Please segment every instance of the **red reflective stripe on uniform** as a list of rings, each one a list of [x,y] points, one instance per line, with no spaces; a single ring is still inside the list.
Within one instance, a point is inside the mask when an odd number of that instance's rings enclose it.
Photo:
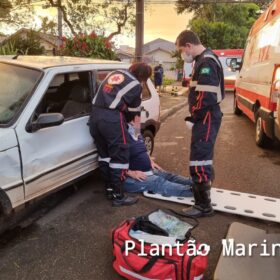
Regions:
[[[207,142],[209,138],[210,134],[211,126],[211,112],[209,111],[208,110],[203,121],[203,124],[204,126],[208,118],[208,127],[205,140]]]
[[[201,168],[202,170],[202,174],[204,177],[206,183],[208,180],[208,178],[206,174],[205,173],[203,165]]]
[[[203,123],[204,125],[206,123],[208,116],[209,111],[208,110],[204,118]]]
[[[192,107],[192,111],[193,113],[196,109],[197,110],[201,109],[202,105],[202,101],[204,97],[204,93],[205,93],[204,91],[200,91],[197,98],[197,102],[196,106],[194,106]]]
[[[197,109],[201,109],[202,105],[202,101],[204,97],[204,92],[201,92],[201,97],[199,103],[199,108]]]
[[[122,132],[124,144],[128,144],[127,143],[124,130],[123,123],[123,116],[121,112],[120,113],[120,121]]]
[[[208,123],[208,128],[206,137],[205,141],[206,139],[206,143],[208,140],[210,135],[211,125],[211,113],[209,110],[208,114],[209,112]]]
[[[197,97],[197,101],[196,106],[193,106],[192,108],[192,112],[193,112],[197,109],[198,105],[198,101],[201,94],[201,92],[199,92]]]
[[[196,100],[197,101],[195,106],[192,107],[192,112],[193,112],[198,109],[200,99],[201,93],[202,92],[199,92],[197,97]]]
[[[197,175],[198,175],[199,179],[199,183],[203,182],[202,181],[202,178],[199,172],[198,171],[198,166],[195,166],[195,170]]]

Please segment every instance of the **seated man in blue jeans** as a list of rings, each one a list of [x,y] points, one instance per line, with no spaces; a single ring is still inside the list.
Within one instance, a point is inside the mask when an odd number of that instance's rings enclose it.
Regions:
[[[148,153],[142,136],[140,132],[141,122],[139,112],[130,112],[125,114],[128,125],[129,139],[129,150],[130,154],[129,161],[129,169],[127,173],[127,176],[124,182],[124,191],[134,193],[148,191],[155,193],[161,194],[164,196],[177,196],[186,197],[193,196],[192,189],[191,191],[192,180],[189,178],[173,174],[165,171],[151,159]]]

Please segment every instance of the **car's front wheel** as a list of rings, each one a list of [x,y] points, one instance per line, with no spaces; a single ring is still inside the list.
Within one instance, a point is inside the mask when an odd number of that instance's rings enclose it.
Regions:
[[[263,148],[267,148],[268,146],[272,144],[272,140],[266,135],[263,127],[263,123],[262,118],[258,115],[257,114],[256,121],[256,133],[255,137],[256,143],[257,145]]]
[[[143,137],[145,142],[146,147],[148,151],[149,155],[151,155],[153,151],[154,147],[154,137],[153,133],[149,130],[145,130],[143,133]]]

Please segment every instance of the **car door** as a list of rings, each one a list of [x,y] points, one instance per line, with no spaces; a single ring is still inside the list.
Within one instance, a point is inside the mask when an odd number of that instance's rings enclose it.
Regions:
[[[38,87],[26,111],[25,118],[16,129],[18,137],[22,160],[23,176],[25,187],[25,199],[28,200],[48,192],[54,189],[86,174],[97,167],[97,152],[88,128],[89,112],[81,111],[76,108],[86,104],[79,104],[80,97],[75,97],[75,93],[79,93],[79,89],[72,90],[76,84],[69,77],[77,75],[77,73],[56,73],[48,72],[45,78],[45,82]],[[61,125],[40,129],[36,131],[30,131],[30,125],[42,113],[46,114],[55,113],[62,113],[67,115],[64,121]],[[68,77],[66,82],[64,77]],[[89,76],[90,81],[90,72],[88,72]],[[88,104],[90,107],[90,99]],[[66,83],[68,82],[68,88]]]
[[[160,114],[160,103],[158,94],[151,80],[149,78],[148,81],[141,86],[143,87],[142,94],[142,102],[143,110],[141,114],[141,123],[154,122],[159,122]]]
[[[278,140],[280,140],[280,96],[278,93],[277,102],[277,109],[275,113],[275,134]]]

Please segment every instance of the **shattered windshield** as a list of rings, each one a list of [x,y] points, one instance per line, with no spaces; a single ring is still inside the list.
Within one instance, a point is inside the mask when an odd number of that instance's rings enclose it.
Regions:
[[[7,124],[15,117],[22,107],[27,98],[31,94],[34,89],[36,84],[42,73],[38,70],[31,69],[3,63],[0,63],[0,125]]]

